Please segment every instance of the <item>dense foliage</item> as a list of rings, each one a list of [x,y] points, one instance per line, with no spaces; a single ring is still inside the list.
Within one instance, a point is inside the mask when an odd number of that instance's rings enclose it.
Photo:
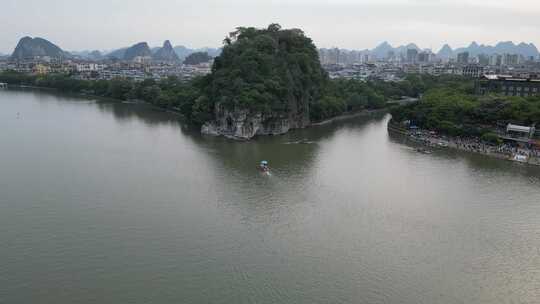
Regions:
[[[110,80],[78,80],[66,74],[32,75],[8,71],[0,74],[0,82],[5,82],[17,85],[25,85],[54,88],[67,92],[81,93],[124,100],[134,99],[142,100],[160,107],[178,111],[188,118],[193,123],[200,124],[212,118],[213,104],[207,94],[211,77],[198,78],[189,82],[182,82],[173,77],[160,81],[148,80],[137,82],[119,78]],[[435,91],[448,90],[466,95],[471,93],[473,89],[473,84],[460,78],[450,77],[437,77],[413,75],[408,75],[404,81],[398,82],[386,82],[375,80],[364,82],[356,80],[324,80],[319,88],[318,97],[310,101],[310,117],[312,121],[318,121],[345,113],[368,109],[376,109],[384,107],[387,101],[407,96],[417,97],[427,90]],[[394,113],[396,118],[405,117],[413,108],[405,107]],[[287,106],[277,101],[269,105],[273,109],[283,109]],[[249,104],[258,101],[245,101]]]
[[[177,78],[173,77],[159,81],[150,79],[139,82],[132,81],[127,79],[117,78],[110,80],[81,80],[75,79],[69,75],[62,74],[34,75],[26,74],[10,71],[0,72],[0,82],[5,82],[14,85],[21,85],[54,88],[64,92],[70,92],[123,100],[142,100],[151,104],[164,108],[178,111],[185,115],[189,120],[195,123],[201,123],[208,119],[208,114],[206,111],[202,112],[195,104],[197,99],[201,96],[200,90],[202,78],[195,79],[190,82],[181,82]]]
[[[540,97],[512,97],[496,95],[479,96],[472,94],[470,85],[463,81],[459,84],[443,83],[427,90],[420,101],[415,104],[399,107],[392,110],[393,120],[398,121],[411,120],[411,123],[420,127],[439,131],[451,135],[483,136],[488,141],[492,140],[493,136],[490,132],[498,127],[503,127],[510,122],[525,125],[529,125],[540,122]]]
[[[300,30],[296,29],[284,30],[278,24],[272,24],[265,29],[239,27],[224,40],[225,45],[220,56],[215,59],[212,72],[208,77],[208,86],[205,92],[209,101],[231,108],[239,107],[262,112],[290,110],[290,106],[298,103],[306,105],[319,99],[321,95],[321,89],[327,81],[327,77],[319,62],[317,50],[312,41]]]
[[[196,52],[191,54],[186,57],[183,63],[187,65],[197,65],[201,63],[205,63],[210,61],[213,57],[209,56],[207,52]]]
[[[443,76],[437,77],[426,75],[411,75],[406,76],[403,81],[397,82],[386,82],[379,80],[370,80],[366,82],[352,79],[348,80],[342,79],[337,79],[327,82],[323,92],[323,97],[318,101],[313,103],[311,107],[311,118],[316,121],[335,116],[346,112],[357,111],[363,109],[379,109],[385,107],[387,102],[391,100],[398,100],[405,96],[410,97],[418,97],[428,89],[446,85],[450,85],[457,88],[462,87],[467,90],[473,90],[473,84],[465,81],[460,77]]]

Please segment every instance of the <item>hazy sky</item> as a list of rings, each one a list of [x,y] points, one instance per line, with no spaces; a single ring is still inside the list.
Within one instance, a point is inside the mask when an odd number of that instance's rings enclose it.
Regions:
[[[181,44],[192,47],[219,46],[226,34],[238,26],[255,26],[260,27],[276,22],[287,28],[294,27],[303,29],[319,47],[337,47],[358,49],[371,48],[387,39],[394,46],[411,42],[417,43],[420,47],[438,50],[446,41],[453,47],[465,46],[474,40],[480,43],[492,44],[498,41],[532,42],[540,47],[540,0],[331,0],[128,0],[0,0],[0,18],[2,26],[0,32],[0,52],[10,54],[21,36],[40,36],[48,39],[66,50],[101,49],[111,49],[130,45],[140,41],[146,41],[152,46],[161,45],[164,39],[170,39],[173,45]]]

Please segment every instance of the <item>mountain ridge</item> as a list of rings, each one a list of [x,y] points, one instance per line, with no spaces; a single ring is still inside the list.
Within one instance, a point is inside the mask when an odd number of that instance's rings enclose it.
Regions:
[[[21,38],[10,57],[13,60],[17,60],[32,59],[38,57],[65,58],[77,57],[94,60],[100,60],[104,58],[123,60],[133,60],[136,56],[150,57],[158,61],[181,61],[191,54],[198,52],[206,52],[212,57],[218,56],[221,52],[222,48],[189,48],[183,45],[179,45],[173,46],[167,39],[161,47],[156,47],[150,48],[146,42],[140,42],[129,47],[120,48],[107,52],[101,52],[96,50],[74,51],[71,53],[63,50],[57,45],[44,38],[26,36]],[[522,42],[517,44],[512,41],[502,41],[498,42],[494,45],[486,45],[473,41],[467,46],[453,49],[449,44],[444,44],[439,51],[435,53],[438,58],[445,59],[454,58],[460,53],[465,52],[469,52],[470,56],[501,54],[518,54],[528,58],[530,57],[539,58],[540,52],[535,44]],[[358,50],[354,50],[362,54],[368,54],[380,59],[387,58],[390,54],[399,55],[406,55],[407,49],[414,49],[418,51],[426,50],[413,43],[393,47],[388,41],[384,41],[372,49]],[[342,49],[345,51],[354,51],[352,50]]]
[[[63,50],[55,44],[43,38],[37,37],[33,37],[26,36],[20,39],[11,56],[11,59],[16,60],[22,60],[33,59],[37,57],[65,58],[71,57],[71,55]]]
[[[448,44],[444,44],[435,54],[442,59],[455,58],[459,53],[468,52],[472,56],[477,56],[481,54],[489,55],[498,54],[517,54],[522,55],[525,57],[539,57],[540,53],[537,47],[532,43],[527,43],[523,42],[516,44],[511,41],[501,41],[493,46],[483,44],[473,41],[467,46],[454,49]],[[408,49],[414,49],[418,51],[433,51],[429,49],[421,49],[418,45],[411,43],[394,47],[388,41],[384,41],[372,49],[358,50],[354,50],[340,49],[347,51],[356,51],[362,54],[368,54],[373,56],[378,59],[385,59],[392,52],[396,55],[405,55]],[[321,48],[321,50],[329,50],[326,48]]]

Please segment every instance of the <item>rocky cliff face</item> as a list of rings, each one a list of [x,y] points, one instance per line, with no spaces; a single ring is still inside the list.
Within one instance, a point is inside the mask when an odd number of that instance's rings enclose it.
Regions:
[[[65,52],[60,48],[56,45],[42,38],[37,38],[25,37],[20,40],[15,49],[11,57],[14,60],[33,59],[37,57],[41,57],[62,58],[69,57],[69,53]]]
[[[163,45],[163,47],[159,48],[153,55],[153,60],[159,61],[170,62],[174,62],[179,61],[179,57],[178,56],[175,52],[169,40],[166,40]]]
[[[309,110],[307,103],[299,107],[296,103],[289,103],[291,107],[290,111],[284,112],[274,112],[266,113],[238,108],[230,110],[220,104],[216,105],[214,113],[215,119],[206,123],[202,126],[201,131],[204,134],[216,136],[223,136],[234,139],[244,140],[248,140],[258,135],[278,135],[286,133],[290,130],[308,127],[310,125]]]

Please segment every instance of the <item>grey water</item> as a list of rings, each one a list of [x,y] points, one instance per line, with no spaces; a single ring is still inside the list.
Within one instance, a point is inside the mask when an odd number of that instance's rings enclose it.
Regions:
[[[540,296],[540,169],[465,153],[440,150],[430,155],[417,153],[413,147],[387,133],[388,115],[376,115],[244,142],[202,136],[175,116],[150,107],[35,91],[0,90],[0,303],[431,303],[538,303]],[[272,176],[261,175],[255,167],[262,159],[269,160]]]

